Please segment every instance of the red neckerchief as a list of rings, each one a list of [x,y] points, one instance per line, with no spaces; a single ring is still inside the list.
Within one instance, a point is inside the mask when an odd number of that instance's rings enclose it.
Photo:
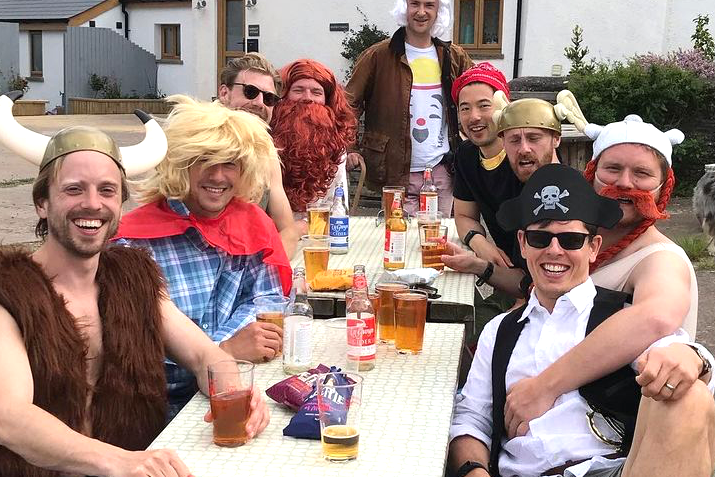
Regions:
[[[183,234],[188,228],[195,228],[211,246],[221,249],[232,255],[253,255],[262,251],[264,263],[277,266],[284,294],[288,296],[290,292],[292,279],[292,270],[278,233],[272,220],[256,205],[233,199],[217,217],[209,218],[190,214],[186,216],[179,215],[169,207],[167,201],[163,200],[147,204],[132,211],[122,217],[118,231],[113,240],[122,239],[148,239],[168,237]]]

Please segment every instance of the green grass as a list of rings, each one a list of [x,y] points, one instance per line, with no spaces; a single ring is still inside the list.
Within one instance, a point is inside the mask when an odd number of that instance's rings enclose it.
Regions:
[[[693,235],[679,237],[674,239],[675,243],[681,247],[688,256],[695,267],[701,269],[715,270],[715,257],[711,256],[708,251],[708,246],[711,239],[703,234],[695,234]]]
[[[34,182],[34,178],[25,178],[21,179],[13,179],[0,181],[0,188],[9,188],[18,186],[22,185],[31,184]]]

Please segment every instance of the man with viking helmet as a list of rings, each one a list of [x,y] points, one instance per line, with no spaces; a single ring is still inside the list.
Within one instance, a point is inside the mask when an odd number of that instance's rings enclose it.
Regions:
[[[271,323],[256,322],[256,310],[252,300],[261,296],[281,297],[289,293],[291,286],[291,269],[274,223],[253,201],[263,193],[278,156],[264,121],[250,113],[228,109],[217,103],[199,102],[185,96],[178,95],[167,98],[174,106],[164,125],[169,147],[166,157],[148,177],[137,184],[138,200],[144,205],[127,214],[122,220],[116,238],[135,247],[149,249],[165,276],[169,295],[173,302],[216,343],[235,358],[261,362],[275,358],[282,348],[282,329]],[[166,366],[169,391],[170,416],[174,416],[197,391],[197,382],[191,370],[169,361]]]
[[[556,151],[561,139],[561,121],[566,119],[573,123],[586,123],[573,95],[568,90],[558,93],[556,106],[541,99],[527,98],[509,102],[504,91],[500,89],[494,92],[492,100],[492,120],[496,125],[496,132],[502,140],[505,153],[518,184],[504,189],[502,197],[491,198],[492,205],[497,207],[503,202],[517,196],[524,184],[535,171],[544,165],[558,162]],[[518,248],[514,246],[509,250],[505,250],[510,260],[509,266],[505,266],[492,259],[465,252],[456,245],[450,244],[449,249],[451,254],[443,257],[447,266],[462,272],[470,272],[476,274],[482,283],[487,282],[496,288],[514,297],[522,298],[528,294],[528,281],[524,280],[526,268]],[[508,233],[502,230],[494,219],[489,232],[498,237],[504,236]],[[514,241],[512,237],[512,242],[499,241],[508,245]]]
[[[527,423],[540,416],[551,406],[558,395],[575,389],[594,377],[622,366],[646,350],[650,343],[682,326],[691,337],[695,336],[697,320],[697,284],[692,265],[682,249],[656,229],[655,221],[667,217],[665,209],[674,185],[674,177],[671,166],[672,147],[685,139],[681,131],[675,129],[663,132],[634,114],[603,127],[594,124],[582,125],[585,133],[594,140],[593,157],[584,174],[599,194],[618,200],[624,216],[613,229],[603,231],[603,248],[591,268],[591,275],[595,284],[633,295],[633,305],[615,314],[574,349],[533,378],[523,380],[512,387],[507,403],[508,414],[514,423]],[[658,396],[661,400],[681,397],[691,378],[674,361],[666,364],[675,371],[672,380],[656,382],[646,395]]]
[[[12,118],[11,107],[20,94],[0,95],[0,143],[40,167],[33,188],[33,200],[40,219],[36,231],[44,242],[34,254],[14,247],[0,248],[0,380],[8,384],[0,395],[0,474],[11,476],[97,475],[186,476],[191,473],[173,450],[144,451],[164,426],[167,408],[164,369],[164,353],[194,372],[204,393],[208,391],[206,366],[229,356],[211,342],[168,299],[160,271],[146,251],[106,245],[119,224],[122,203],[127,199],[126,176],[139,175],[163,160],[167,141],[157,123],[141,111],[136,113],[145,124],[146,138],[136,146],[120,149],[110,137],[96,128],[70,127],[49,138],[23,128]],[[268,422],[268,411],[258,393],[253,393],[251,434],[261,431]]]

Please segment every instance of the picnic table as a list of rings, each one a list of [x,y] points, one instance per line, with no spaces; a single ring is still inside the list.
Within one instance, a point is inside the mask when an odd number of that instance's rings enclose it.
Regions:
[[[222,448],[212,444],[212,425],[202,420],[209,407],[208,399],[199,392],[153,442],[149,449],[174,448],[196,477],[212,477],[242,475],[262,477],[378,476],[442,477],[445,471],[449,429],[458,376],[460,353],[456,351],[463,345],[465,327],[461,324],[426,323],[423,351],[418,355],[399,355],[391,345],[378,343],[375,369],[364,373],[363,393],[364,405],[360,427],[359,454],[356,460],[345,463],[331,463],[323,460],[320,440],[299,439],[283,436],[283,429],[295,413],[266,397],[271,414],[271,422],[261,434],[244,446],[235,448]],[[285,378],[279,358],[271,362],[256,365],[255,383],[263,390]],[[320,352],[327,347],[324,321],[316,320],[314,324],[313,361],[316,365],[321,361]]]

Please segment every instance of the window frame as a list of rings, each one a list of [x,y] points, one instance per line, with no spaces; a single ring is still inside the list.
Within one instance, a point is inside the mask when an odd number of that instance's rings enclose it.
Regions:
[[[474,20],[475,30],[474,35],[475,43],[460,43],[459,39],[461,27],[460,23],[461,19],[460,11],[462,0],[455,0],[454,7],[454,19],[453,42],[461,47],[468,53],[473,56],[488,58],[503,58],[503,36],[504,8],[504,0],[491,0],[499,2],[498,37],[499,42],[492,44],[486,44],[482,43],[484,28],[483,20],[484,16],[485,0],[474,0],[475,6]]]
[[[42,30],[31,30],[28,32],[29,38],[30,60],[29,68],[30,70],[30,77],[35,78],[43,78],[43,57]],[[39,63],[41,69],[37,70],[33,69],[33,66],[35,66],[35,38],[39,38]]]
[[[181,60],[181,31],[180,24],[160,24],[161,48],[161,60]],[[168,51],[165,39],[167,34],[171,34],[174,38],[175,51]]]

